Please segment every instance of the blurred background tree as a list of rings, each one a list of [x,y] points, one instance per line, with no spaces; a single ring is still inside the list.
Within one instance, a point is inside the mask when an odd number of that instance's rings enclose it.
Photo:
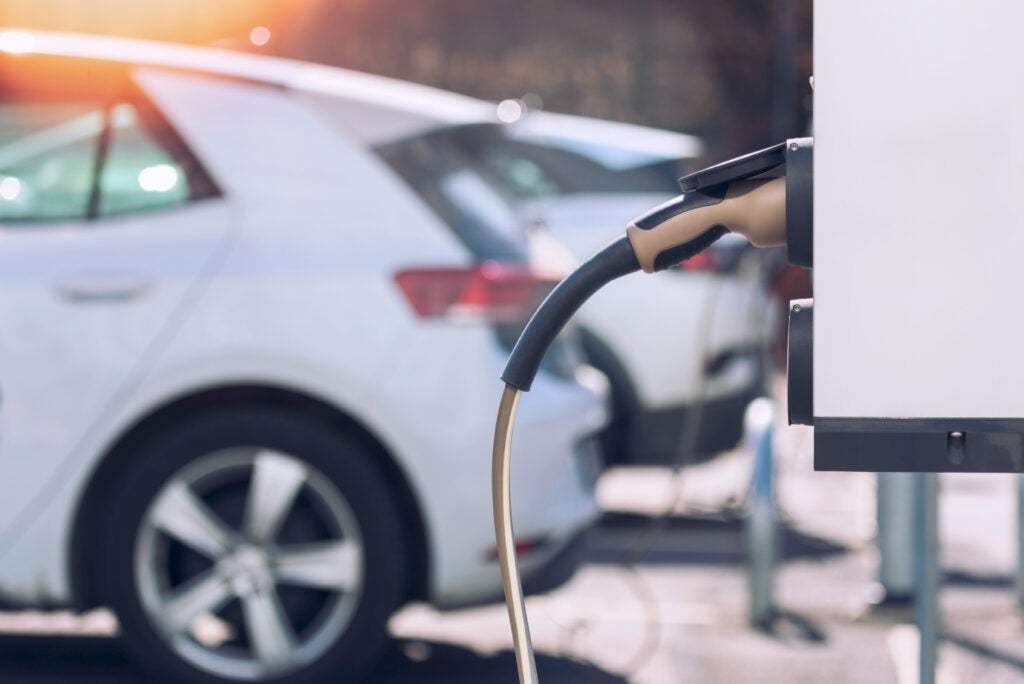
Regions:
[[[272,22],[282,25],[315,0],[136,0],[0,0],[0,26],[123,36],[146,39],[203,44],[233,36],[248,36],[253,24]]]
[[[639,123],[697,134],[707,139],[710,159],[732,155],[809,132],[812,0],[492,0],[322,0],[312,3],[274,31],[275,39],[265,47],[278,54],[411,80],[491,100],[537,95],[545,109]]]
[[[227,46],[314,61],[424,83],[491,100],[535,95],[545,109],[645,124],[701,135],[707,142],[710,161],[807,133],[810,119],[811,0],[391,0],[164,0],[158,3],[135,0],[0,0],[0,24]],[[250,30],[256,25],[266,27],[258,41]]]

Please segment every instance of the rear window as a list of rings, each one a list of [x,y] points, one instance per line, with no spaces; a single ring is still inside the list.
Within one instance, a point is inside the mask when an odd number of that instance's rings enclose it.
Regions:
[[[0,91],[0,224],[99,219],[106,217],[175,207],[217,194],[215,186],[156,110],[137,93],[124,93],[118,96],[95,97],[39,91]]]
[[[454,232],[476,257],[483,260],[522,261],[526,260],[526,239],[523,226],[509,200],[497,187],[492,176],[460,148],[446,132],[438,132],[390,144],[377,149],[378,153]]]
[[[613,169],[596,160],[557,145],[513,139],[502,128],[489,126],[473,126],[455,130],[448,133],[452,143],[500,183],[504,191],[510,193],[518,200],[529,200],[587,193],[633,193],[637,192],[674,193],[679,192],[673,172],[645,166],[623,169]]]
[[[0,221],[21,220],[51,220],[84,218],[88,212],[97,158],[96,140],[103,129],[103,111],[100,103],[80,102],[47,102],[17,101],[5,96],[0,102]]]

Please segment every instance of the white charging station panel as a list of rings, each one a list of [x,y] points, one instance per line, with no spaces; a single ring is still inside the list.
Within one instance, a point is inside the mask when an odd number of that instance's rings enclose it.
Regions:
[[[814,423],[816,432],[929,434],[936,440],[961,431],[1003,435],[999,444],[1024,430],[1024,320],[1016,301],[1024,291],[1024,39],[1024,3],[1001,0],[952,1],[820,0],[814,7]]]

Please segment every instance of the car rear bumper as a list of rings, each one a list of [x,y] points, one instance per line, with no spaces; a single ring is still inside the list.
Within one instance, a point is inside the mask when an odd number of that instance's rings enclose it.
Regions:
[[[710,400],[702,404],[689,404],[651,410],[639,410],[634,416],[629,431],[627,452],[624,456],[623,465],[642,465],[675,466],[683,457],[687,461],[684,465],[708,460],[718,454],[735,448],[742,438],[745,412],[750,402],[766,393],[762,370],[758,374],[758,379],[744,391],[734,395]],[[692,425],[696,430],[696,444],[691,455],[683,454],[685,435]]]
[[[519,559],[524,578],[533,576],[583,531],[590,528],[599,515],[593,487],[602,467],[600,450],[594,438],[608,421],[607,380],[593,369],[581,367],[575,380],[564,380],[543,372],[537,376],[533,389],[520,400],[512,449],[511,470],[513,518],[517,542],[534,547]],[[494,548],[494,529],[491,515],[489,446],[493,438],[493,411],[497,406],[499,383],[494,383],[494,398],[484,403],[489,420],[475,420],[471,439],[453,431],[445,433],[464,447],[460,450],[434,451],[452,460],[443,470],[444,482],[430,489],[428,508],[436,512],[432,526],[433,570],[427,602],[444,609],[489,602],[501,597],[501,583]],[[434,462],[441,468],[440,457]]]
[[[523,590],[526,595],[533,595],[545,593],[554,590],[568,582],[585,560],[589,545],[592,528],[587,528],[568,541],[565,545],[541,566],[524,576],[523,583]]]
[[[526,596],[538,595],[552,591],[567,583],[586,560],[593,526],[589,525],[567,539],[561,539],[557,543],[538,550],[535,558],[528,555],[519,559],[523,591]],[[461,609],[502,602],[506,599],[499,584],[493,591],[467,599],[448,602],[440,607],[446,609]],[[497,561],[494,561],[495,571],[498,567]]]

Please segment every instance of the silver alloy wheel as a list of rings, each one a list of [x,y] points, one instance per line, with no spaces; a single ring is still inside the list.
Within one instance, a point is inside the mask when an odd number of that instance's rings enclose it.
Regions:
[[[351,621],[362,592],[364,576],[364,544],[356,517],[339,488],[319,471],[295,457],[267,448],[234,448],[204,455],[188,464],[165,483],[145,513],[135,545],[135,583],[148,618],[170,647],[193,666],[221,677],[252,680],[278,676],[315,661],[335,644]]]

